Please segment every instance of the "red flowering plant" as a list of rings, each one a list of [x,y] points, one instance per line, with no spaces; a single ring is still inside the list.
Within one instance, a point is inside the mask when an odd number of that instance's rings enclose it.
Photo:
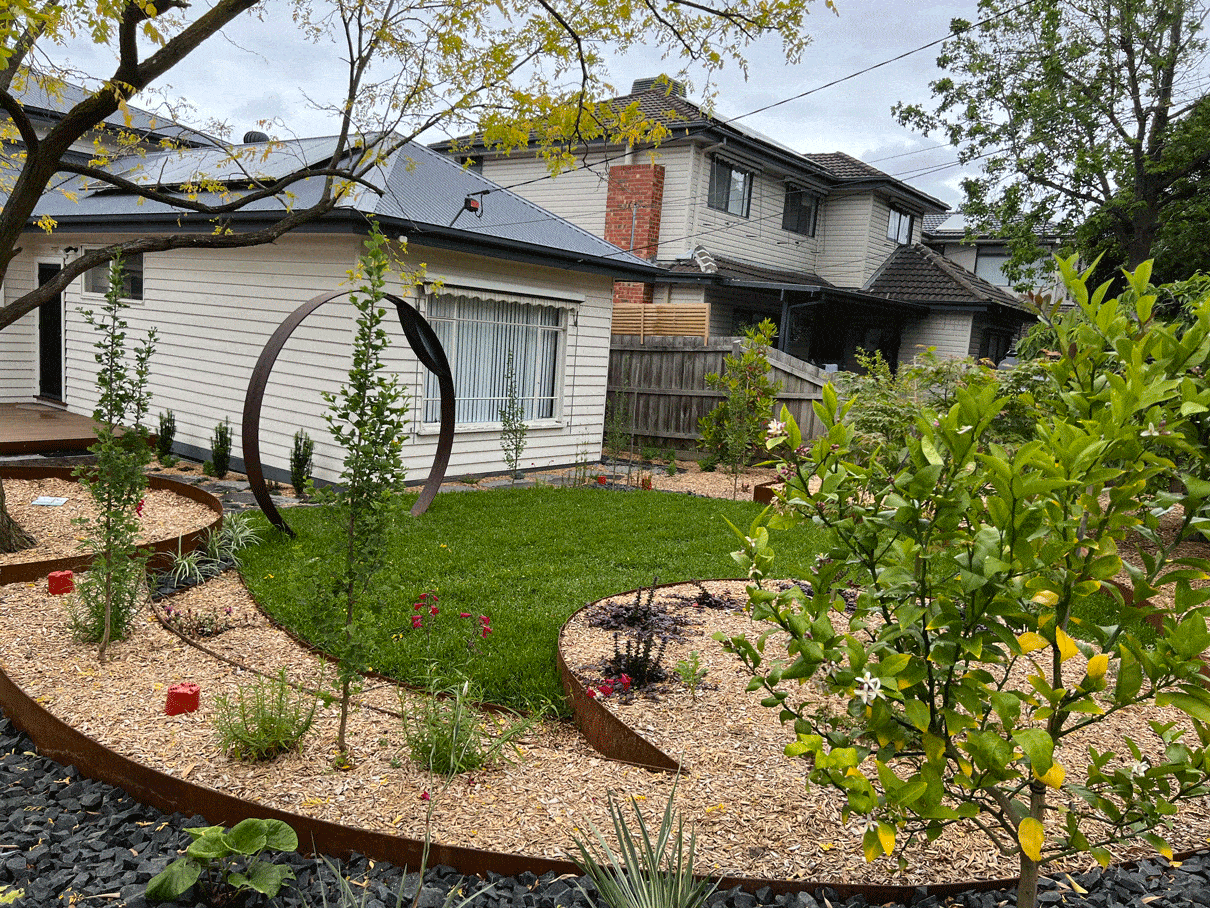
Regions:
[[[450,609],[442,610],[437,592],[431,591],[420,594],[412,606],[413,613],[410,617],[410,626],[392,635],[394,641],[403,641],[414,631],[424,631],[426,662],[430,667],[439,663],[445,666],[450,664],[449,645],[444,642],[452,637],[463,639],[467,654],[478,654],[484,642],[493,631],[490,617],[484,614],[476,615],[466,611],[458,611],[456,623],[450,628],[452,619],[448,617],[455,613]]]
[[[595,685],[591,685],[586,688],[586,693],[591,699],[600,700],[615,694],[622,695],[629,693],[632,685],[632,680],[629,675],[623,673],[616,677],[605,677]]]

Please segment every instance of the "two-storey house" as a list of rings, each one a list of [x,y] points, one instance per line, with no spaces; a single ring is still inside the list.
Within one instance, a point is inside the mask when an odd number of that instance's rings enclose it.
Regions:
[[[599,144],[578,149],[579,167],[551,178],[544,159],[525,153],[499,154],[476,144],[444,143],[436,147],[456,153],[482,174],[622,248],[670,270],[668,282],[616,285],[614,309],[653,303],[696,303],[708,306],[710,335],[735,335],[745,326],[768,316],[779,324],[779,348],[820,366],[855,367],[855,349],[880,350],[891,363],[913,356],[919,344],[934,345],[945,355],[964,356],[990,349],[983,332],[988,323],[1016,325],[1029,318],[1014,297],[980,281],[966,282],[936,299],[900,296],[887,280],[872,284],[899,249],[921,249],[921,269],[938,267],[919,245],[924,217],[942,215],[948,206],[923,192],[842,152],[802,154],[738,123],[713,116],[686,98],[677,84],[661,79],[636,81],[631,94],[613,100],[616,109],[634,108],[669,131],[656,148],[638,149]]]

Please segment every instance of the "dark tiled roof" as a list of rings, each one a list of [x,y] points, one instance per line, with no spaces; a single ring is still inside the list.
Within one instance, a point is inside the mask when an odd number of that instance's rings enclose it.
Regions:
[[[936,306],[967,306],[996,304],[1029,312],[1029,307],[1015,296],[983,279],[936,252],[921,245],[899,247],[876,274],[866,289],[869,293],[894,299]]]
[[[923,216],[922,223],[922,232],[926,234],[934,234],[942,224],[952,216],[952,212],[946,212],[944,213],[927,213]]]
[[[895,180],[895,178],[884,172],[843,152],[834,152],[830,153],[808,153],[803,156],[824,168],[835,178],[842,181],[876,179],[885,180]]]
[[[640,111],[646,119],[668,126],[677,125],[700,124],[709,122],[710,118],[696,105],[679,95],[668,93],[664,86],[656,86],[642,91],[614,98],[606,102],[619,112],[637,101]]]

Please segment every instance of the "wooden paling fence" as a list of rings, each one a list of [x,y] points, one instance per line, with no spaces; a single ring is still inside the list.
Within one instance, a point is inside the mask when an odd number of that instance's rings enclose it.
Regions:
[[[740,338],[713,338],[705,344],[699,337],[665,337],[641,339],[637,336],[613,335],[611,342],[608,383],[611,406],[624,394],[626,410],[633,422],[633,434],[644,443],[659,447],[689,448],[699,437],[698,422],[726,396],[706,386],[705,375],[723,372],[725,355],[739,352]],[[813,410],[813,401],[820,399],[829,375],[822,370],[774,349],[768,355],[774,379],[783,382],[774,413],[779,413],[783,403],[793,415],[805,437],[815,437],[823,431]]]

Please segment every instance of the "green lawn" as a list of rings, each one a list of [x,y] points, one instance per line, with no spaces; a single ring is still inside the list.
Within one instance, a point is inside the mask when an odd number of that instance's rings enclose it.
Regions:
[[[554,667],[558,628],[576,609],[596,599],[653,582],[735,577],[739,569],[729,554],[739,543],[724,519],[745,530],[761,509],[757,504],[652,492],[619,493],[583,487],[483,491],[439,496],[427,514],[415,519],[403,512],[389,545],[388,566],[376,583],[376,604],[365,612],[373,669],[406,681],[423,682],[430,662],[447,678],[468,675],[485,699],[527,710],[552,705],[561,713],[565,710]],[[341,532],[330,508],[294,508],[286,513],[297,539],[266,528],[263,542],[242,554],[244,579],[260,603],[278,621],[321,647],[329,640],[316,592],[331,588],[341,552]],[[774,538],[778,576],[799,574],[819,549],[819,532],[808,524]],[[413,605],[421,593],[437,590],[441,613],[422,630],[412,629]],[[481,614],[489,615],[493,632],[473,653],[466,647]]]

